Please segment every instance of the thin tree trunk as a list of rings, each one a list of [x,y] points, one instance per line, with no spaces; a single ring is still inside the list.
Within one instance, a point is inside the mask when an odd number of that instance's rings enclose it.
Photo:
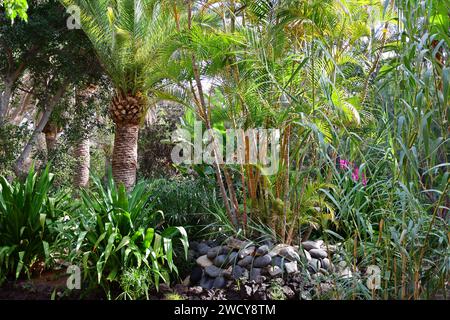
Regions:
[[[0,126],[2,126],[5,120],[6,113],[9,108],[12,92],[13,83],[7,80],[4,84],[5,87],[0,97]]]
[[[129,192],[134,186],[136,181],[137,159],[137,147],[139,131],[139,125],[122,125],[116,124],[114,147],[112,161],[112,166],[113,176],[116,183],[123,183]]]
[[[78,189],[87,187],[89,182],[90,166],[90,138],[85,138],[80,140],[75,150],[76,164],[76,168],[74,180],[74,187]]]
[[[56,104],[58,103],[66,90],[67,84],[64,83],[58,90],[57,92],[50,102],[41,119],[38,125],[33,132],[31,137],[23,150],[16,163],[15,170],[16,175],[19,177],[22,175],[22,171],[23,165],[25,161],[31,153],[32,149],[38,138],[39,134],[41,134],[43,130],[48,122]]]

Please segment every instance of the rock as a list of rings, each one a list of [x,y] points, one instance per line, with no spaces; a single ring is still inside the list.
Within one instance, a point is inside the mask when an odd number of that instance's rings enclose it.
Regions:
[[[321,260],[321,267],[325,269],[325,270],[329,270],[331,265],[330,260],[327,258],[325,258]]]
[[[233,267],[232,275],[233,279],[238,280],[242,278],[248,278],[249,276],[249,275],[248,271],[244,268],[238,265],[237,265]]]
[[[266,245],[262,245],[264,246],[260,246],[256,251],[256,255],[259,256],[263,256],[269,253],[269,247]]]
[[[211,247],[204,243],[200,243],[197,247],[197,252],[198,252],[200,256],[206,255],[207,253],[211,248]]]
[[[207,240],[206,243],[208,246],[213,247],[218,246],[218,242],[217,244],[216,240]]]
[[[232,252],[228,255],[221,255],[217,256],[214,260],[214,265],[218,267],[225,267],[235,263],[235,261],[237,257],[237,253],[236,252]]]
[[[189,287],[189,292],[193,294],[196,294],[197,295],[202,293],[203,289],[201,286],[195,286],[190,288]]]
[[[312,258],[310,254],[307,250],[300,250],[299,252],[302,257],[306,259],[305,260],[308,262],[311,261]]]
[[[289,247],[288,245],[284,244],[279,244],[273,248],[269,253],[269,255],[271,255],[273,257],[277,256],[283,248],[288,247]]]
[[[321,264],[320,265],[320,260],[313,258],[308,262],[308,268],[309,266],[311,270],[312,268],[311,272],[316,273],[319,271]]]
[[[266,254],[266,255],[255,258],[254,263],[253,261],[253,266],[256,268],[262,268],[271,264],[272,260],[272,259],[270,255]]]
[[[324,245],[321,246],[321,250],[322,249],[330,253],[334,253],[338,251],[339,250],[339,246],[337,245],[333,245],[329,244],[328,246]]]
[[[324,275],[328,275],[329,273],[326,269],[322,268],[321,269],[320,267],[319,272]]]
[[[321,249],[310,249],[309,252],[313,258],[321,259],[326,258],[328,256],[325,250]]]
[[[220,276],[221,277],[217,277],[214,281],[212,287],[214,288],[221,289],[225,287],[226,285],[226,279],[225,281],[224,277]]]
[[[231,252],[227,257],[227,264],[235,264],[236,260],[238,257],[238,253],[236,252]]]
[[[286,272],[289,274],[297,273],[298,271],[298,265],[297,261],[293,261],[291,262],[285,263]]]
[[[212,265],[205,268],[205,273],[209,276],[213,278],[215,278],[221,276],[223,274],[223,270],[214,265]]]
[[[213,265],[213,262],[209,259],[208,259],[206,255],[203,255],[198,258],[197,258],[196,262],[200,267],[205,268],[211,265]]]
[[[240,250],[250,246],[250,242],[242,241],[234,238],[230,238],[229,240],[228,238],[227,244],[230,248],[238,250]]]
[[[291,299],[295,296],[295,292],[288,286],[284,286],[283,285],[282,290],[287,299]]]
[[[221,246],[217,246],[208,250],[207,255],[208,258],[212,260],[213,260],[219,255],[222,253],[223,247]]]
[[[339,276],[343,278],[351,278],[353,275],[351,270],[349,269],[351,268],[346,267],[346,268],[342,270],[339,272]]]
[[[218,267],[222,267],[226,265],[227,263],[227,256],[225,255],[221,255],[217,256],[214,260],[214,265]]]
[[[301,243],[304,249],[308,251],[312,249],[320,249],[320,243],[319,243],[315,241],[306,241]]]
[[[189,277],[190,279],[190,284],[192,285],[196,285],[201,279],[203,274],[203,270],[201,267],[197,266],[195,267],[194,267]]]
[[[254,281],[259,282],[262,280],[261,272],[261,269],[259,268],[253,268],[250,272],[250,281]]]
[[[228,269],[222,270],[222,275],[227,279],[233,278],[232,277],[232,268],[231,266],[227,268]]]
[[[208,290],[212,288],[214,281],[215,280],[211,278],[205,275],[204,275],[200,281],[200,286],[204,289]]]
[[[272,265],[277,266],[282,269],[283,269],[284,265],[284,259],[282,257],[276,256],[272,259]]]
[[[250,246],[250,247],[245,248],[239,251],[238,255],[239,259],[242,259],[246,257],[246,256],[253,255],[254,251],[255,253],[255,248],[254,246]]]
[[[300,257],[293,247],[285,247],[280,250],[279,255],[291,261],[299,261],[300,259]]]
[[[190,250],[191,249],[195,251],[197,251],[199,243],[197,241],[193,241],[189,243]]]
[[[276,266],[273,266],[269,267],[268,271],[271,277],[276,277],[282,274],[283,272],[283,271],[280,267]]]
[[[238,262],[238,265],[242,267],[247,267],[251,265],[253,260],[253,257],[252,256],[248,256],[244,258]]]

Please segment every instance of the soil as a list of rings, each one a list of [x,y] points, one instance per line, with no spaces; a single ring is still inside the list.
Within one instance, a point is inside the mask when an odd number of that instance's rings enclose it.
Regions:
[[[38,276],[31,279],[24,279],[15,281],[7,280],[0,289],[0,300],[50,300],[53,295],[62,294],[66,289],[66,283],[68,276],[64,271],[60,270],[58,271],[50,271],[44,272]]]

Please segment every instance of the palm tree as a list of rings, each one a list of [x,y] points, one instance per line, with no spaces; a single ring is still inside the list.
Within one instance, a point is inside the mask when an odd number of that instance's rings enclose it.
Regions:
[[[161,9],[158,0],[61,0],[66,7],[76,5],[80,10],[80,20],[82,28],[91,41],[103,66],[116,89],[110,107],[110,114],[115,124],[115,136],[112,165],[114,179],[119,183],[123,183],[128,190],[134,186],[136,181],[137,155],[137,145],[140,125],[145,117],[149,103],[149,93],[156,91],[156,87],[160,80],[157,66],[160,48],[176,28],[174,21],[166,11]]]

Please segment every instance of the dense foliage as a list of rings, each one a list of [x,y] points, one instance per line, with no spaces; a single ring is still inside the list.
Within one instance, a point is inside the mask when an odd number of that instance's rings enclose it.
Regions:
[[[102,287],[110,298],[130,299],[149,298],[149,292],[162,282],[173,283],[184,265],[188,247],[187,236],[195,239],[234,237],[297,245],[309,239],[322,238],[326,244],[340,244],[344,249],[343,258],[358,276],[343,278],[336,274],[326,275],[335,285],[323,298],[346,299],[424,299],[447,293],[450,264],[448,223],[449,217],[450,2],[435,0],[211,0],[115,0],[61,0],[64,6],[78,5],[83,32],[60,29],[65,20],[64,8],[54,1],[30,1],[29,22],[20,21],[0,27],[1,82],[0,119],[0,173],[6,177],[1,180],[0,209],[0,273],[1,277],[29,274],[41,261],[48,268],[53,255],[81,266],[88,284]],[[241,137],[230,136],[230,130],[240,130],[246,148],[241,163],[224,162],[224,149],[210,148],[211,162],[172,163],[169,154],[177,141],[190,147],[214,145],[216,139],[202,133],[212,129],[225,145]],[[249,163],[251,136],[244,137],[252,129],[277,129],[280,141],[275,147],[259,144],[272,158]],[[372,291],[365,282],[370,265],[381,269],[381,287]],[[90,178],[91,184],[71,186],[71,176],[81,175],[79,168],[106,178]],[[39,159],[41,175],[32,170],[24,182],[16,166]],[[49,191],[53,179],[44,166],[51,159],[58,178],[57,190]],[[8,9],[14,2],[26,9],[26,1],[0,1]],[[45,153],[37,138],[42,132],[47,140]],[[73,189],[74,199],[69,201],[62,189]],[[177,127],[193,139],[171,133]],[[0,20],[16,16],[9,10]],[[266,166],[271,165],[277,170],[269,172]],[[114,178],[107,177],[111,166]],[[51,139],[60,141],[53,148]]]

